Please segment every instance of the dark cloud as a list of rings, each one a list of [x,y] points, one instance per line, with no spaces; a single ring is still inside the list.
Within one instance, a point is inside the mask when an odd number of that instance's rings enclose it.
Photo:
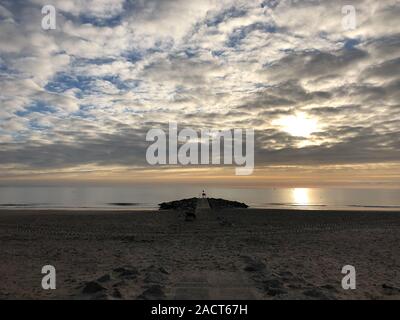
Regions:
[[[277,79],[281,79],[290,78],[294,79],[298,76],[306,78],[335,76],[336,75],[345,69],[354,67],[356,63],[368,57],[368,53],[362,50],[356,48],[348,49],[344,48],[334,53],[317,51],[305,52],[294,52],[288,55],[271,65],[266,66],[266,72],[273,73]]]
[[[356,114],[360,112],[362,112],[362,107],[359,105],[346,105],[348,106],[328,107],[318,107],[307,110],[309,111],[309,113],[320,116],[339,115],[352,114]]]

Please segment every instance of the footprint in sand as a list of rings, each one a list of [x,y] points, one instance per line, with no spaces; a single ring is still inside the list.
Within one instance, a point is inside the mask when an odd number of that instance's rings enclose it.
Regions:
[[[289,293],[285,289],[283,283],[278,279],[271,279],[263,281],[264,291],[270,296],[274,296],[285,294]]]
[[[127,266],[114,268],[111,273],[107,273],[93,281],[89,281],[85,283],[81,287],[81,292],[85,298],[92,299],[120,299],[124,298],[119,288],[126,286],[128,280],[135,280],[139,277],[139,272],[136,267]]]
[[[244,271],[249,272],[262,272],[266,270],[266,265],[261,261],[255,258],[246,256],[242,256],[243,262],[247,265],[244,267]]]
[[[95,281],[102,283],[103,283],[107,282],[111,280],[111,276],[108,274],[106,274],[102,276]]]
[[[400,295],[400,288],[399,288],[385,284],[383,284],[382,287],[384,294],[387,295],[391,296],[394,295]]]
[[[153,285],[143,291],[137,298],[137,299],[144,300],[159,300],[167,298],[164,292],[164,287],[160,285]]]
[[[129,279],[133,279],[137,277],[139,275],[139,271],[136,268],[132,267],[120,267],[113,269],[113,271],[119,279],[120,278]]]
[[[83,294],[96,294],[100,292],[103,292],[107,290],[106,288],[102,286],[98,283],[94,281],[86,282],[83,288],[82,291]]]
[[[168,279],[169,272],[165,268],[152,265],[142,270],[145,274],[143,281],[145,286],[145,290],[138,297],[138,299],[147,300],[152,300],[165,299],[166,297],[164,290],[164,284]]]
[[[331,295],[327,294],[321,290],[317,288],[314,288],[310,289],[303,291],[303,295],[310,298],[320,300],[332,300],[333,298]]]

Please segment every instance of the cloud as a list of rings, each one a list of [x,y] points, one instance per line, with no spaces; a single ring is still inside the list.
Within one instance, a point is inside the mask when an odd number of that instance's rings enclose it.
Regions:
[[[62,169],[81,165],[145,167],[146,130],[176,120],[181,126],[233,128],[252,127],[257,132],[256,163],[260,167],[285,163],[333,165],[351,163],[399,162],[400,80],[400,30],[398,19],[400,7],[397,1],[358,1],[354,4],[357,14],[357,29],[345,30],[342,25],[342,7],[347,2],[322,0],[306,1],[285,0],[277,1],[215,0],[197,1],[175,0],[51,1],[57,11],[57,30],[41,30],[41,7],[48,3],[42,0],[6,1],[0,4],[0,170],[10,166],[33,170]],[[292,136],[273,124],[274,120],[294,116],[300,112],[318,121],[318,131],[306,138]]]
[[[115,0],[111,1],[105,0],[54,0],[50,2],[53,6],[65,14],[68,14],[76,16],[84,16],[100,18],[104,19],[109,18],[122,13],[124,4],[124,0]],[[49,5],[49,2],[45,0],[33,0],[32,3],[42,6]]]

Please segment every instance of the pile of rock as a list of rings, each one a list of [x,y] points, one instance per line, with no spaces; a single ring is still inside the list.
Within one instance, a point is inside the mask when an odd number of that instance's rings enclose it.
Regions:
[[[197,203],[199,198],[191,198],[189,199],[184,199],[170,202],[166,202],[159,204],[159,210],[179,210],[193,212],[196,208]],[[208,201],[212,209],[240,208],[248,208],[248,206],[244,203],[222,199],[208,198]]]
[[[209,199],[208,199],[210,206],[213,209],[217,209],[236,208],[249,208],[247,207],[249,206],[244,203],[239,202],[235,201],[231,201],[223,199],[217,199],[211,198]]]
[[[192,198],[188,199],[184,199],[175,201],[167,202],[166,202],[159,204],[159,210],[177,210],[194,211],[196,208],[197,202],[197,198]]]

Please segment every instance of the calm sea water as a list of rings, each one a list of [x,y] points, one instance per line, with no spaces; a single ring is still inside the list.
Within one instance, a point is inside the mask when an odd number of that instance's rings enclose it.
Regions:
[[[163,187],[145,186],[139,187],[0,187],[0,208],[35,208],[106,209],[154,209],[161,202],[200,196],[202,189],[197,187],[183,186],[168,186]],[[244,202],[254,208],[291,208],[314,209],[342,209],[365,210],[379,209],[390,210],[400,210],[400,190],[386,189],[347,189],[297,188],[241,189],[237,188],[206,188],[208,197],[222,198]]]

